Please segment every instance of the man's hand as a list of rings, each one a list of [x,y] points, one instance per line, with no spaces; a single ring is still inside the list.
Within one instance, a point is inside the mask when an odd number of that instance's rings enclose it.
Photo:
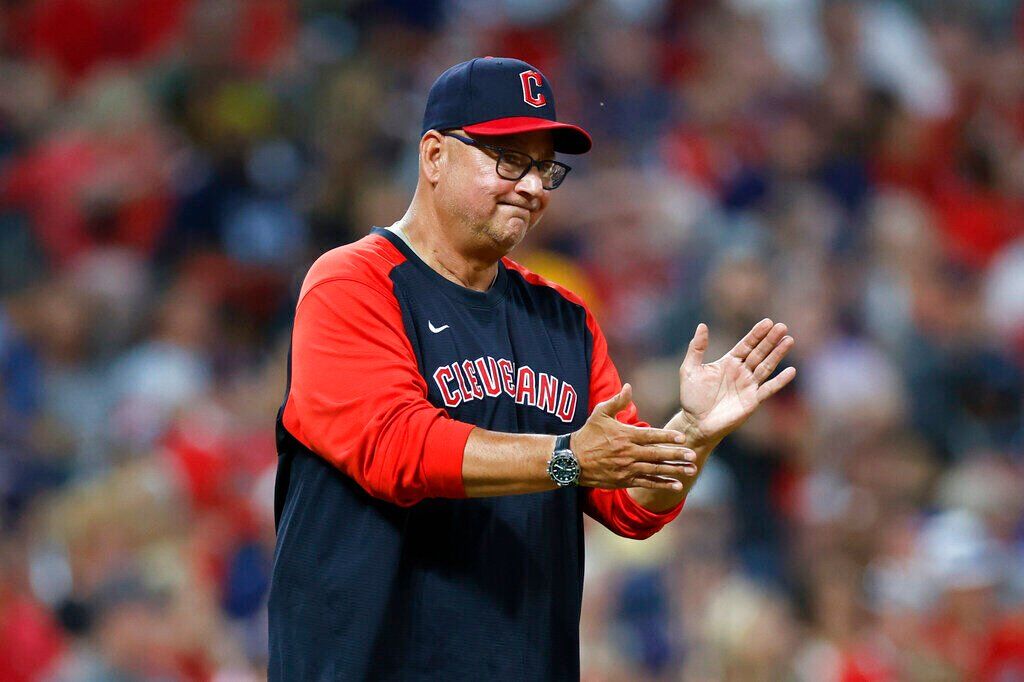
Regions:
[[[684,436],[680,431],[632,426],[616,420],[616,414],[628,407],[631,400],[631,387],[627,382],[618,394],[598,404],[585,425],[571,435],[570,446],[580,463],[579,485],[602,488],[619,488],[636,487],[679,492],[683,490],[681,479],[696,474],[696,452],[682,444]]]
[[[789,367],[774,378],[769,378],[795,343],[793,338],[787,335],[787,325],[766,318],[758,323],[725,355],[713,363],[701,364],[708,345],[708,326],[699,323],[680,368],[680,400],[682,412],[667,428],[671,428],[681,422],[686,432],[686,444],[695,449],[707,444],[715,444],[738,427],[766,400],[790,382],[796,374],[795,367]]]
[[[686,445],[696,452],[695,468],[680,470],[678,478],[681,487],[674,490],[659,489],[655,490],[631,489],[630,494],[640,504],[651,511],[660,512],[673,508],[689,493],[711,452],[723,438],[737,428],[767,399],[790,382],[796,374],[795,368],[789,367],[773,379],[768,379],[794,344],[794,339],[786,334],[787,325],[766,319],[760,322],[727,354],[713,363],[701,364],[708,345],[708,328],[704,323],[699,324],[680,368],[680,391],[681,411],[672,418],[665,428],[686,433]]]

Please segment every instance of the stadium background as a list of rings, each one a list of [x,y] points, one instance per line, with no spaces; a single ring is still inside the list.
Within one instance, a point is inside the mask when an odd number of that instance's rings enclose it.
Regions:
[[[1013,0],[337,0],[5,0],[0,15],[0,680],[256,680],[265,675],[265,597],[272,553],[273,415],[282,397],[290,313],[298,283],[314,256],[400,217],[414,187],[419,119],[429,84],[448,65],[484,53],[520,57],[540,67],[556,85],[560,114],[594,133],[594,153],[579,159],[542,223],[512,257],[577,291],[592,304],[645,419],[663,423],[674,407],[678,364],[696,322],[708,321],[715,352],[765,315],[790,324],[799,378],[720,448],[678,521],[647,543],[626,542],[595,526],[588,533],[587,585],[581,634],[584,680],[1024,680],[1024,210],[1024,11]]]

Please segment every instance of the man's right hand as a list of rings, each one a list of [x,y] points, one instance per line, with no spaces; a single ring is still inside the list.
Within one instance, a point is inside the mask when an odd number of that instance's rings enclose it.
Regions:
[[[678,491],[683,489],[682,479],[697,475],[696,452],[682,445],[684,436],[680,431],[634,426],[617,421],[616,415],[630,405],[632,388],[627,382],[617,395],[596,405],[593,412],[583,427],[571,435],[570,445],[580,465],[579,485],[600,488],[626,488],[637,487]]]

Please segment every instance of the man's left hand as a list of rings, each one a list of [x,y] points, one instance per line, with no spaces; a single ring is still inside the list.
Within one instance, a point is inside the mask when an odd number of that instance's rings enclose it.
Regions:
[[[692,447],[716,443],[740,426],[762,403],[790,382],[796,374],[795,367],[789,367],[774,378],[769,378],[795,343],[793,337],[787,335],[787,325],[766,318],[758,323],[727,353],[715,362],[703,364],[703,357],[708,345],[708,327],[703,323],[699,324],[680,368],[680,400],[682,411],[679,416],[686,425],[687,446]]]
[[[672,418],[665,428],[682,431],[686,436],[685,446],[694,450],[697,456],[695,464],[679,468],[678,480],[684,485],[681,491],[654,490],[631,488],[630,495],[648,510],[659,513],[673,508],[683,500],[695,483],[710,453],[724,437],[736,429],[766,400],[790,382],[796,374],[796,369],[790,366],[774,378],[768,379],[794,344],[794,339],[787,335],[787,325],[764,318],[724,356],[713,363],[703,364],[703,357],[708,345],[708,328],[704,323],[699,324],[680,368],[680,393],[681,411]]]

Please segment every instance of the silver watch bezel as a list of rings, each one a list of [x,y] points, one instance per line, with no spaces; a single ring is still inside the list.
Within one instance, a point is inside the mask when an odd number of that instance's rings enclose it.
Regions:
[[[561,488],[577,485],[580,473],[580,465],[571,449],[562,449],[554,451],[547,465],[547,472],[552,481],[554,482]],[[555,469],[556,465],[560,464],[564,465],[571,462],[573,473],[572,478],[565,478],[561,480],[556,476]]]

